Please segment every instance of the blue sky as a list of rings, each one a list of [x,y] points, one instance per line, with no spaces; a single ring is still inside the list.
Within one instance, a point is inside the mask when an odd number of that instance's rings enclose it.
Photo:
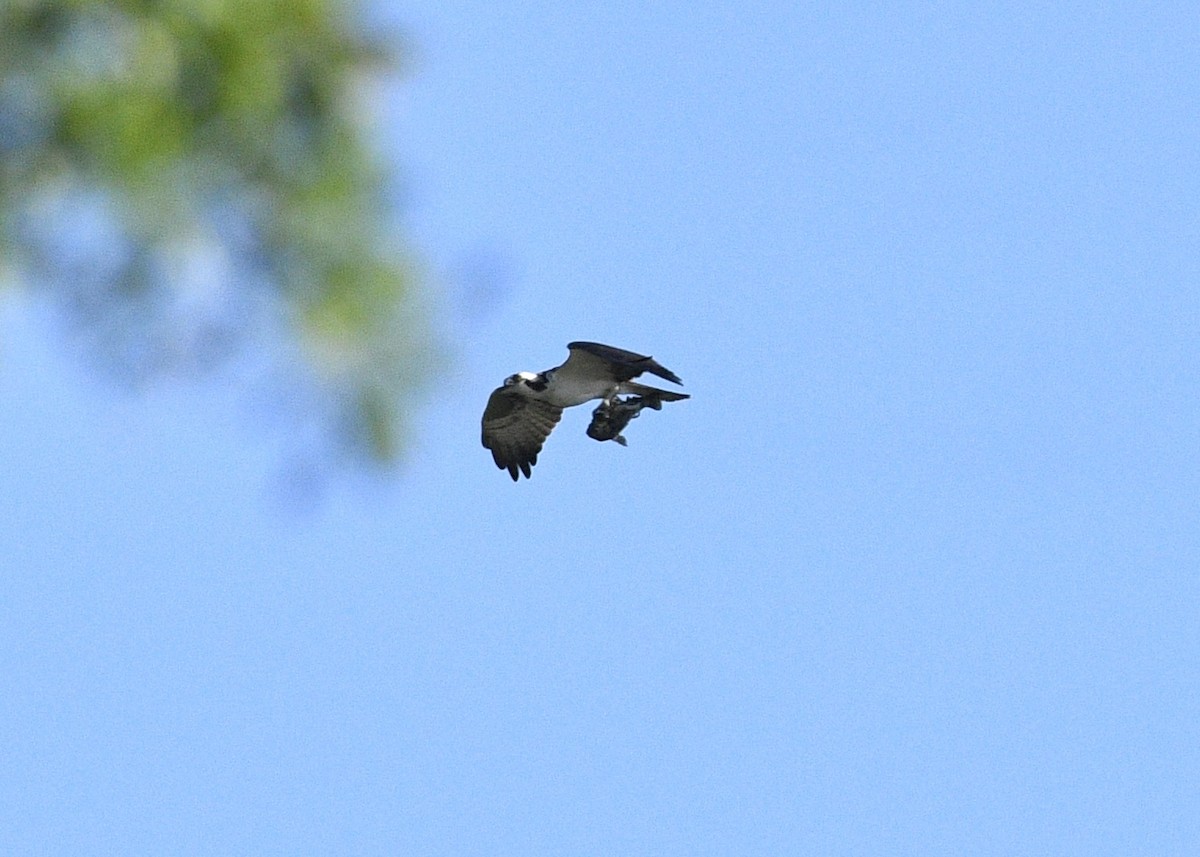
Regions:
[[[409,179],[409,222],[441,283],[455,359],[416,425],[411,459],[394,484],[336,484],[314,510],[295,512],[275,496],[281,429],[220,381],[123,394],[78,360],[52,313],[11,295],[3,317],[0,449],[0,849],[6,853],[559,855],[890,854],[1193,854],[1200,850],[1200,506],[1200,207],[1200,17],[1193,5],[997,4],[606,4],[582,11],[550,3],[413,2],[396,13],[419,49],[413,76],[379,106],[383,127]],[[512,371],[557,365],[571,339],[592,339],[653,354],[682,377],[694,399],[633,422],[627,449],[586,439],[587,409],[565,415],[529,481],[514,485],[478,444],[478,418],[489,391]]]

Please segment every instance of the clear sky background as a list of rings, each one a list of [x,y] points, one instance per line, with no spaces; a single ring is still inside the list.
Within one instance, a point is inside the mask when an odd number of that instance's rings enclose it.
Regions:
[[[0,374],[0,852],[14,854],[821,855],[1188,855],[1200,852],[1200,15],[1195,4],[987,3],[507,3],[437,0],[397,9],[418,50],[413,78],[379,105],[384,129],[409,177],[409,222],[448,292],[443,306],[457,354],[414,427],[413,455],[395,483],[335,482],[320,501],[295,507],[277,478],[286,423],[217,382],[119,392],[87,367],[52,313],[24,299],[6,301]],[[584,437],[588,408],[566,413],[529,481],[514,485],[479,445],[478,420],[488,393],[510,372],[559,364],[571,339],[592,339],[652,354],[682,376],[693,399],[631,423],[628,449]]]

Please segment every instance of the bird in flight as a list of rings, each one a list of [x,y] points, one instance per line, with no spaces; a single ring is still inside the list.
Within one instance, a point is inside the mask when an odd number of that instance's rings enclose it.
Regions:
[[[482,445],[491,451],[497,467],[508,471],[515,482],[522,473],[528,478],[546,439],[561,417],[563,409],[597,399],[604,400],[588,433],[598,440],[614,439],[624,443],[617,433],[629,420],[629,408],[634,416],[642,407],[661,408],[661,402],[688,399],[688,395],[636,383],[632,380],[646,372],[677,384],[682,384],[680,378],[648,356],[592,342],[568,343],[569,357],[561,366],[538,373],[522,372],[509,376],[490,396],[482,420]],[[602,435],[592,430],[599,425],[601,409],[626,417],[615,431],[605,424]],[[640,397],[632,406],[619,399],[620,394]]]

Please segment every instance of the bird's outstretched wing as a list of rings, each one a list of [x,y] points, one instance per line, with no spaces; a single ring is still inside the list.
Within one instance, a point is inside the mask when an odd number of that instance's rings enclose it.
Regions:
[[[598,343],[577,341],[568,344],[570,355],[567,361],[559,368],[558,373],[573,373],[592,378],[610,378],[617,383],[627,381],[647,372],[677,384],[683,384],[678,376],[659,364],[651,357]]]
[[[562,409],[543,401],[522,394],[517,386],[501,386],[491,394],[482,419],[482,445],[491,451],[496,465],[501,469],[507,469],[515,482],[521,472],[528,478],[546,439],[561,417]]]

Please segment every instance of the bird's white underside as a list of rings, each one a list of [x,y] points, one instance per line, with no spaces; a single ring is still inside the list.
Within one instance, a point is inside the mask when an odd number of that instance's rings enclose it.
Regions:
[[[573,407],[592,400],[606,398],[621,392],[622,385],[607,379],[583,378],[556,372],[551,374],[546,389],[541,391],[535,390],[523,383],[523,392],[529,397],[542,400],[561,408]],[[526,373],[521,373],[522,380],[529,380],[524,377]]]

